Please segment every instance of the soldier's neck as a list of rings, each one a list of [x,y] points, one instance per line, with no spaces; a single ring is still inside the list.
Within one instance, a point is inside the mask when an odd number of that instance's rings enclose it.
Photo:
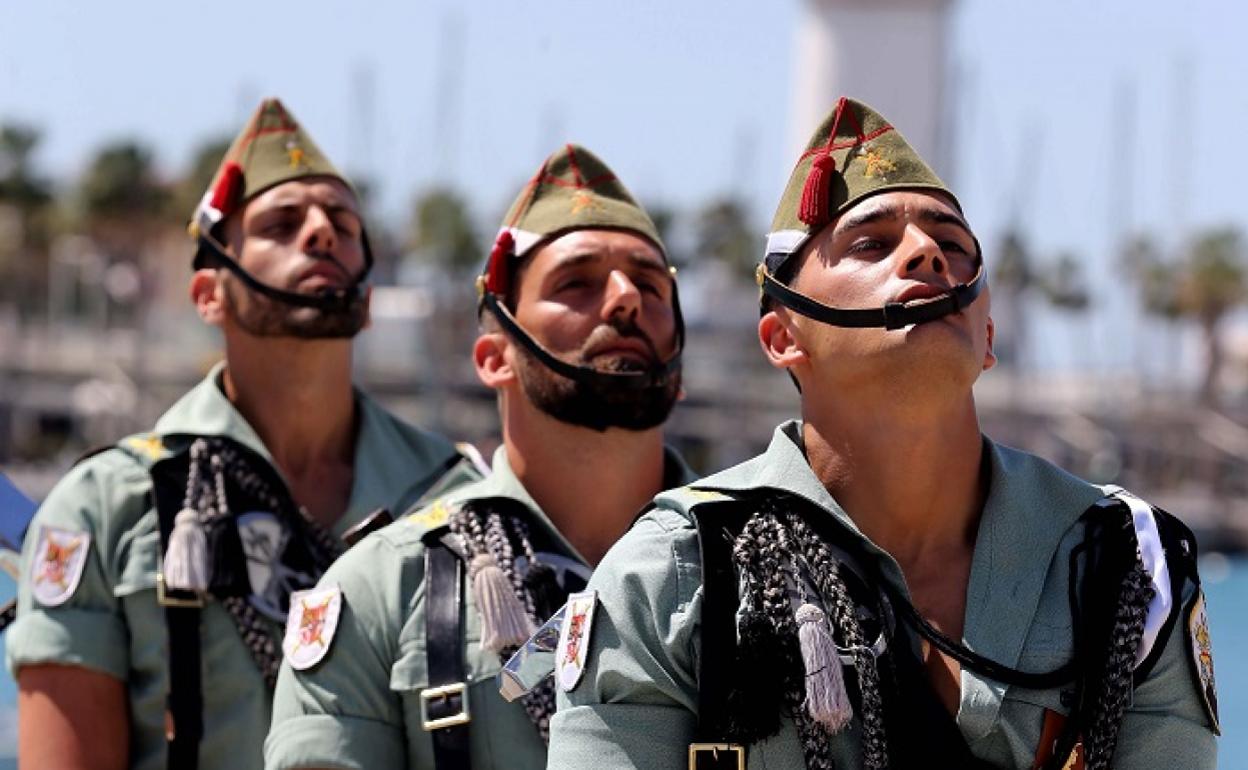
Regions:
[[[638,511],[663,489],[664,457],[661,429],[637,432],[612,428],[604,432],[562,423],[534,409],[525,409],[523,415],[512,412],[504,417],[504,437],[508,460],[513,472],[545,514],[591,566],[596,566],[614,542],[625,533]]]
[[[225,394],[256,432],[280,469],[293,485],[327,468],[340,468],[353,462],[356,418],[351,376],[351,349],[348,341],[312,341],[268,338],[252,339],[240,344],[232,340],[226,344]]]
[[[982,463],[984,447],[972,395],[968,392],[961,398],[940,403],[911,401],[905,405],[852,403],[850,399],[829,399],[827,404],[803,404],[803,440],[811,469],[864,534],[894,557],[903,568],[933,563],[972,551],[987,490],[988,474]]]

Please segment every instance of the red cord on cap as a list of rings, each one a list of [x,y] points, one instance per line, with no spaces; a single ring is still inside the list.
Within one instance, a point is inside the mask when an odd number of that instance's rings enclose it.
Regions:
[[[508,289],[508,280],[510,273],[509,259],[514,255],[515,243],[512,233],[507,229],[503,229],[499,234],[490,253],[486,269],[486,276],[485,287],[487,291],[499,295],[504,295]]]
[[[241,167],[238,163],[232,161],[225,164],[217,184],[213,191],[210,206],[220,212],[223,217],[228,215],[232,210],[242,190],[243,174]]]

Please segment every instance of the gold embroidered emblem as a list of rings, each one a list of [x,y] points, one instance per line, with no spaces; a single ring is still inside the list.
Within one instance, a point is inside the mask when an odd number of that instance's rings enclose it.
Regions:
[[[306,153],[293,139],[287,142],[285,147],[291,169],[307,168]]]
[[[573,195],[571,206],[571,214],[579,214],[586,211],[598,211],[602,209],[601,204],[595,200],[593,196],[588,192],[580,190]]]
[[[440,497],[427,507],[410,515],[409,520],[413,523],[428,529],[433,529],[441,526],[449,520],[450,511]]]
[[[160,436],[153,434],[149,434],[142,436],[138,436],[132,437],[126,440],[126,444],[131,448],[146,455],[150,460],[157,460],[163,455],[164,451],[163,441]]]
[[[695,498],[701,501],[710,501],[727,499],[725,496],[718,492],[690,487],[685,487],[686,491]]]
[[[872,147],[864,147],[864,160],[865,164],[864,177],[884,177],[888,174],[896,170],[896,165],[890,160],[886,158],[880,150]]]

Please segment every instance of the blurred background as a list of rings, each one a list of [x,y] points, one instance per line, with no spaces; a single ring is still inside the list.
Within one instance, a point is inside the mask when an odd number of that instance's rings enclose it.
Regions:
[[[377,259],[372,327],[358,340],[358,381],[412,421],[490,449],[499,441],[492,396],[475,382],[468,353],[476,324],[472,283],[507,205],[543,158],[566,140],[584,143],[607,160],[656,217],[677,264],[689,333],[685,400],[671,422],[671,439],[705,473],[761,450],[776,423],[796,413],[796,394],[784,376],[766,368],[754,338],[757,295],[751,277],[775,203],[805,139],[841,93],[862,98],[889,117],[957,192],[986,250],[1001,364],[976,387],[985,429],[994,438],[1038,453],[1094,481],[1119,483],[1182,516],[1198,533],[1213,626],[1224,732],[1221,767],[1248,767],[1248,739],[1236,733],[1248,712],[1248,661],[1235,653],[1248,643],[1248,559],[1248,259],[1245,155],[1236,141],[1248,124],[1248,50],[1241,44],[1248,8],[1205,0],[1184,3],[979,0],[633,0],[629,3],[381,2],[366,4],[220,1],[209,6],[145,3],[0,2],[0,471],[38,500],[84,450],[147,427],[219,357],[219,340],[195,318],[187,298],[191,245],[183,229],[227,145],[263,96],[278,96],[364,192]],[[0,676],[0,757],[15,749],[14,685]]]

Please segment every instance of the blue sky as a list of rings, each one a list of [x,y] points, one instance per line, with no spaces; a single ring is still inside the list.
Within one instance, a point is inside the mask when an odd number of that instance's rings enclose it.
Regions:
[[[340,164],[377,177],[383,214],[397,219],[418,187],[442,178],[465,189],[481,222],[490,228],[520,184],[548,151],[569,138],[595,148],[644,199],[689,207],[730,190],[747,197],[763,230],[792,163],[785,150],[797,0],[632,0],[626,3],[543,0],[539,2],[272,2],[225,0],[209,4],[0,0],[0,119],[32,122],[47,131],[39,161],[50,174],[64,179],[82,168],[94,147],[107,140],[136,135],[156,146],[161,166],[175,173],[205,137],[234,133],[260,96],[280,95]],[[955,186],[986,245],[1011,218],[1019,221],[1041,254],[1076,253],[1109,297],[1106,318],[1091,339],[1102,345],[1117,334],[1112,317],[1124,315],[1112,287],[1121,280],[1110,256],[1115,228],[1145,226],[1172,243],[1194,227],[1248,221],[1238,184],[1248,168],[1236,136],[1248,125],[1248,48],[1241,39],[1248,12],[1242,4],[1197,0],[1186,2],[964,0],[954,3],[952,54],[958,71]],[[1116,110],[1127,132],[1115,127],[1115,101],[1133,92],[1134,110]]]

